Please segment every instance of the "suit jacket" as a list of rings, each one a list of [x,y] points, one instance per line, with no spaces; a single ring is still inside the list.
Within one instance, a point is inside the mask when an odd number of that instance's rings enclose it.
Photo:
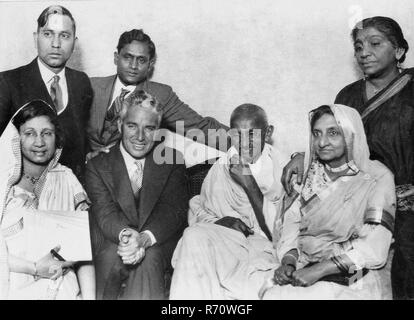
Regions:
[[[68,104],[65,109],[58,117],[64,133],[65,142],[62,155],[60,162],[73,170],[75,174],[80,178],[83,171],[87,144],[86,135],[86,129],[90,111],[90,106],[92,102],[92,90],[89,78],[85,73],[66,67],[65,73],[68,89]],[[53,102],[41,76],[36,58],[30,64],[11,70],[5,71],[0,73],[0,134],[2,133],[13,115],[23,105],[33,99],[41,99],[53,106]]]
[[[126,227],[134,228],[139,232],[146,230],[151,231],[157,240],[156,245],[162,245],[169,241],[177,241],[185,227],[187,222],[188,198],[187,180],[185,174],[185,166],[181,164],[157,164],[152,157],[156,146],[146,157],[143,174],[143,181],[138,204],[136,204],[127,170],[118,144],[107,153],[101,153],[87,163],[85,174],[86,190],[92,202],[91,211],[91,226],[93,234],[97,232],[102,233],[104,240],[100,247],[93,243],[95,264],[101,263],[111,266],[119,262],[120,258],[115,251],[108,257],[108,250],[119,244],[119,232]],[[97,265],[97,280],[102,281],[109,278],[109,269]],[[172,149],[166,148],[175,158],[182,160],[182,155]],[[104,268],[106,274],[98,274]],[[99,282],[98,287],[103,287]]]
[[[184,128],[185,132],[177,132],[183,134],[190,129],[196,128],[202,130],[207,138],[208,129],[223,129],[228,130],[228,127],[222,124],[213,118],[209,117],[203,117],[196,112],[180,100],[170,86],[152,81],[145,81],[137,85],[137,90],[141,89],[156,97],[158,101],[162,104],[164,113],[161,127],[166,128],[175,132],[176,130],[176,121],[184,120]],[[116,75],[111,76],[91,78],[92,87],[94,92],[94,98],[91,109],[90,120],[88,126],[88,137],[91,150],[96,150],[106,145],[101,137],[105,117],[107,110],[110,105],[112,98]],[[214,138],[209,141],[206,140],[210,146],[215,147],[219,146]],[[220,134],[226,142],[227,137],[224,131]],[[227,145],[220,147],[227,152]]]

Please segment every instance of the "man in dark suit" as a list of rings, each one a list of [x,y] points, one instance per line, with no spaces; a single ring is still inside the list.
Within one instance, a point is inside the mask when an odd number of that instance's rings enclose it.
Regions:
[[[117,74],[106,77],[91,78],[92,85],[94,92],[94,99],[92,104],[90,121],[88,127],[88,136],[92,153],[87,157],[93,157],[101,151],[108,151],[108,147],[112,146],[118,140],[120,135],[116,128],[116,117],[112,115],[112,110],[119,110],[119,102],[135,90],[143,90],[154,96],[163,106],[163,118],[161,126],[183,135],[191,129],[200,129],[204,134],[205,140],[200,142],[228,151],[226,131],[229,128],[211,117],[203,117],[180,100],[170,86],[149,80],[156,62],[156,51],[155,46],[150,37],[141,30],[134,29],[121,34],[118,44],[117,50],[114,54],[114,62],[117,67]],[[181,126],[176,127],[177,121],[182,121]],[[215,129],[209,136],[208,129]],[[214,132],[218,129],[222,129],[219,133]],[[219,138],[216,139],[216,133]]]
[[[4,71],[0,73],[0,134],[2,133],[13,114],[22,106],[29,101],[35,99],[42,99],[56,108],[66,139],[61,159],[61,163],[71,168],[80,179],[84,166],[87,142],[86,137],[86,128],[93,94],[90,81],[86,74],[69,68],[65,66],[73,51],[77,39],[75,34],[76,30],[75,22],[70,12],[62,6],[50,6],[41,13],[38,19],[38,28],[34,35],[38,56],[31,63],[13,70]]]
[[[155,98],[143,91],[135,91],[123,101],[118,122],[118,128],[121,133],[121,140],[107,153],[101,153],[87,162],[85,175],[87,192],[92,202],[91,215],[94,220],[92,226],[103,234],[104,240],[100,247],[94,249],[94,255],[97,283],[97,299],[164,299],[166,289],[165,272],[169,269],[173,251],[186,223],[188,204],[188,194],[184,167],[182,159],[177,159],[180,155],[173,150],[166,147],[161,143],[155,143],[162,116],[162,107]],[[163,163],[163,154],[172,155],[167,163]]]

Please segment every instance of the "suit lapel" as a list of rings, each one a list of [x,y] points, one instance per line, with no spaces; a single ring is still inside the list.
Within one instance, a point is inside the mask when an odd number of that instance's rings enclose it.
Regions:
[[[25,96],[29,97],[29,100],[37,98],[38,99],[42,99],[52,106],[53,106],[53,102],[41,76],[39,68],[36,57],[28,66],[27,72],[24,72],[20,80],[21,82],[21,87],[23,88],[22,92]]]
[[[96,109],[93,111],[96,112],[96,122],[97,120],[96,128],[103,129],[104,125],[104,121],[106,114],[107,110],[109,106],[114,88],[116,78],[116,74],[115,76],[110,77],[105,81],[98,85],[95,93],[94,94],[94,99],[96,99]],[[98,135],[102,134],[98,131]]]
[[[148,155],[146,156],[144,168],[142,190],[141,188],[139,203],[139,229],[141,229],[145,223],[151,213],[163,190],[167,179],[173,166],[164,164],[160,165],[156,164],[153,159],[153,151]],[[153,149],[154,150],[157,145],[155,145]]]
[[[111,174],[112,174],[114,185],[114,193],[117,200],[124,213],[133,224],[137,225],[137,218],[138,216],[134,198],[130,181],[124,160],[120,151],[119,144],[112,148],[111,152],[112,158],[110,162],[112,166]]]

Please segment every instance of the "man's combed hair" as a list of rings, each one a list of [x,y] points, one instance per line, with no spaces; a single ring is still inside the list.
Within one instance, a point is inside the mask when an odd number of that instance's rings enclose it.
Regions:
[[[50,15],[57,14],[68,16],[71,20],[73,24],[74,33],[76,33],[76,24],[74,19],[70,11],[64,7],[59,5],[52,5],[43,10],[37,20],[38,28],[38,30],[46,25],[50,16]]]
[[[150,58],[151,60],[155,59],[156,55],[156,50],[155,45],[151,39],[148,35],[144,33],[142,29],[132,29],[132,30],[122,33],[120,37],[118,43],[117,48],[118,54],[124,46],[131,43],[132,41],[136,41],[141,42],[147,45],[148,47]]]
[[[124,119],[129,108],[134,107],[134,106],[148,109],[153,111],[153,112],[158,114],[160,124],[162,118],[163,110],[161,103],[154,97],[148,93],[143,90],[138,90],[133,92],[126,98],[124,100],[122,104],[122,108],[120,112],[120,118],[121,122]]]

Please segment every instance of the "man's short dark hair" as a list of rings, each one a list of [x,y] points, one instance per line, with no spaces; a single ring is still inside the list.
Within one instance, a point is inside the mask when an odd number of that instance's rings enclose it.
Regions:
[[[155,45],[151,39],[148,35],[144,33],[142,29],[132,29],[132,30],[122,33],[120,37],[118,43],[117,48],[118,54],[124,46],[131,43],[132,41],[136,41],[141,42],[147,45],[149,50],[150,60],[155,59],[156,55],[156,50]]]
[[[73,24],[73,29],[75,34],[76,32],[76,24],[74,19],[70,11],[64,7],[59,5],[52,5],[43,10],[37,20],[38,27],[38,30],[46,25],[49,19],[50,15],[57,14],[68,16],[71,20]]]

